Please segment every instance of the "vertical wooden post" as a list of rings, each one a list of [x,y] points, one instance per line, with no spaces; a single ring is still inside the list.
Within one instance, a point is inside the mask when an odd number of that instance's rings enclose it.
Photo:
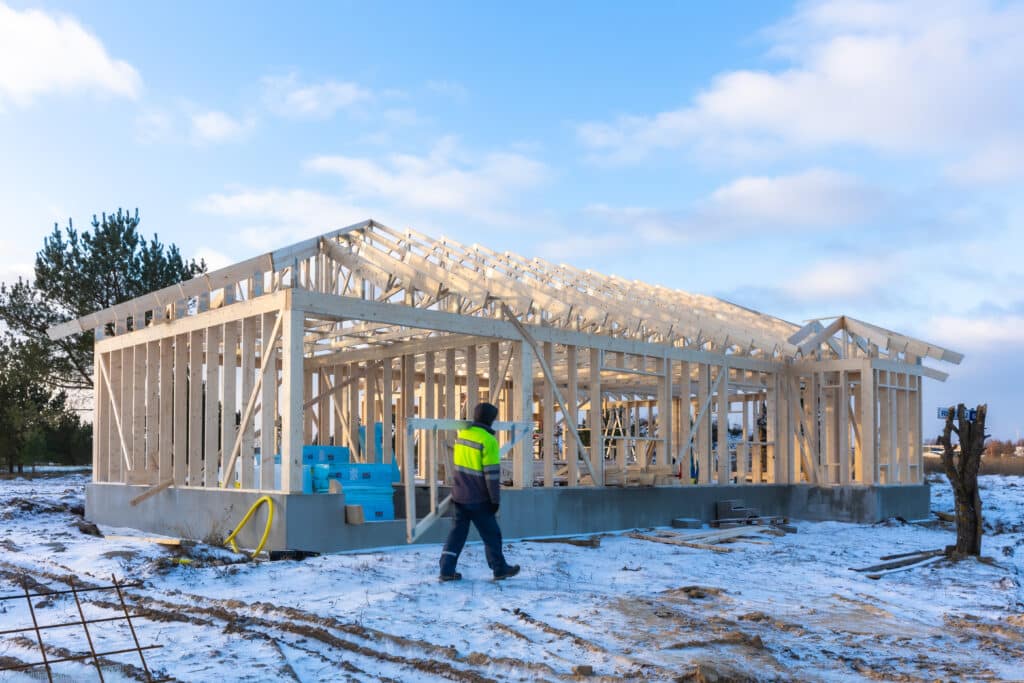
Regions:
[[[590,404],[590,454],[591,470],[596,476],[600,477],[600,481],[593,481],[594,486],[604,481],[604,453],[605,447],[604,440],[603,409],[601,379],[602,351],[593,347],[590,351],[590,384],[589,388]],[[544,483],[547,485],[547,478]]]
[[[227,458],[231,457],[231,452],[237,437],[236,413],[237,403],[237,371],[239,328],[239,321],[231,321],[224,324],[223,329],[223,376],[222,380],[223,394],[221,417],[221,467],[228,467]],[[233,487],[237,480],[233,472],[223,472],[219,480],[227,482]]]
[[[126,435],[131,451],[132,470],[138,475],[146,470],[146,417],[147,347],[144,343],[133,346],[132,395],[131,393],[132,415],[130,420],[126,420],[125,424],[130,425],[131,436]]]
[[[742,456],[745,469],[749,460],[750,467],[751,479],[753,484],[761,484],[761,464],[759,454],[759,449],[751,449],[750,445],[751,441],[750,422],[749,415],[751,408],[750,394],[744,394],[742,402],[741,439]],[[752,452],[757,452],[757,457],[751,457]],[[738,448],[737,458],[741,456]]]
[[[149,342],[146,346],[146,357],[145,370],[146,378],[144,402],[145,438],[145,451],[144,470],[153,473],[154,478],[159,476],[159,453],[160,389],[159,385],[161,356],[159,340]]]
[[[104,482],[109,481],[109,466],[107,450],[108,442],[107,392],[100,367],[104,360],[104,353],[94,353],[94,367],[93,384],[95,388],[93,402],[94,408],[92,461],[93,465],[92,482]]]
[[[912,416],[911,420],[914,430],[911,439],[915,461],[917,465],[916,478],[913,483],[923,483],[924,479],[923,458],[923,435],[922,394],[922,383],[923,379],[920,375],[915,378],[915,390],[912,401]]]
[[[173,398],[174,394],[173,385],[173,337],[165,337],[159,341],[159,378],[158,382],[159,402],[158,439],[158,481],[162,482],[173,477]]]
[[[285,318],[282,325],[282,362],[281,415],[282,442],[281,449],[281,487],[283,491],[291,493],[303,492],[302,478],[303,412],[304,361],[303,354],[304,315],[302,311],[292,308],[290,291],[283,314]]]
[[[358,456],[359,462],[366,462],[364,449],[360,446],[359,431],[359,421],[360,409],[359,394],[360,388],[359,383],[360,373],[358,365],[350,362],[347,367],[347,376],[350,383],[347,390],[347,412],[348,422],[347,426],[349,443],[353,457]]]
[[[124,350],[113,350],[109,355],[110,394],[109,398],[111,406],[111,418],[108,430],[108,449],[109,457],[108,461],[109,469],[108,481],[116,483],[124,480],[124,456],[121,443],[121,439],[116,426],[114,415],[118,415],[121,421],[122,429],[125,428],[125,417],[122,385],[123,381],[123,374]]]
[[[568,468],[567,477],[567,486],[576,487],[579,482],[579,456],[578,445],[569,431],[569,420],[573,426],[578,425],[578,380],[577,347],[569,344],[566,348],[567,380],[567,386],[564,398],[568,412],[564,417],[566,427],[563,440],[565,456]],[[522,418],[518,419],[529,419],[529,417]]]
[[[479,401],[479,378],[477,372],[477,349],[475,345],[471,345],[466,348],[465,357],[467,372],[467,394],[465,410],[465,419],[471,420],[473,415],[473,411],[476,405]]]
[[[450,348],[445,351],[445,418],[450,419],[456,419],[456,411],[458,404],[456,393],[456,377],[457,369],[455,348]]]
[[[500,344],[497,342],[492,342],[488,347],[488,396],[487,401],[496,406],[499,406],[498,393],[500,389],[499,375],[500,371]]]
[[[518,420],[531,421],[533,400],[533,351],[527,342],[514,342],[512,349],[514,356],[513,395],[513,407],[514,417]],[[520,488],[530,488],[533,482],[532,434],[525,434],[512,449],[513,473],[513,486]]]
[[[898,443],[900,455],[900,471],[899,478],[901,484],[912,483],[911,474],[911,463],[915,458],[912,450],[911,441],[913,430],[910,425],[910,389],[909,384],[910,376],[906,373],[898,373],[897,382],[900,387],[897,391],[898,401]]]
[[[385,358],[383,362],[382,383],[383,394],[382,399],[382,426],[383,430],[382,441],[382,462],[387,463],[392,463],[394,455],[393,448],[394,444],[392,440],[394,423],[393,416],[393,358]]]
[[[415,356],[406,354],[402,356],[401,387],[401,424],[397,427],[404,438],[409,438],[409,433],[406,427],[408,420],[414,417],[415,399]],[[403,471],[403,482],[415,480],[416,475],[415,466],[407,471]],[[402,453],[415,452],[415,443],[403,444]]]
[[[260,370],[263,374],[261,385],[260,432],[260,446],[261,456],[259,486],[260,490],[274,490],[277,485],[275,478],[275,457],[278,453],[276,420],[277,414],[278,376],[276,343],[272,346],[271,339],[276,321],[281,312],[271,312],[263,314],[261,322],[261,349]]]
[[[206,329],[206,369],[205,436],[205,444],[203,461],[204,471],[203,482],[207,488],[216,488],[218,484],[220,460],[218,450],[218,443],[220,435],[219,413],[220,407],[220,364],[219,357],[221,334],[221,326],[215,326]]]
[[[203,330],[197,330],[190,333],[189,378],[189,424],[188,485],[192,487],[203,486],[203,407],[204,384],[203,359],[205,336]]]
[[[839,370],[838,406],[837,404],[839,432],[838,448],[839,452],[839,483],[843,485],[851,484],[850,426],[849,419],[850,408],[849,387],[849,374],[847,370]]]
[[[318,407],[315,405],[303,411],[303,429],[302,438],[303,444],[313,444],[313,433],[315,418],[317,418]],[[303,371],[303,396],[308,397],[314,396],[314,369],[310,368]]]
[[[657,418],[659,437],[662,441],[658,455],[658,466],[671,466],[673,462],[672,444],[673,440],[672,419],[672,360],[667,358],[657,358],[656,363],[657,372],[661,375],[658,386],[657,409],[658,413]]]
[[[189,371],[188,365],[189,349],[189,334],[180,334],[174,338],[174,381],[173,398],[174,402],[173,451],[173,472],[175,488],[185,486],[187,479],[187,467],[189,447],[188,437]]]
[[[371,463],[377,462],[378,457],[376,439],[376,389],[377,367],[376,362],[368,361],[365,366],[364,373],[364,414],[365,436],[365,456],[366,462]]]
[[[887,483],[901,483],[900,442],[898,436],[900,428],[899,399],[899,392],[897,388],[897,374],[891,371],[886,374],[889,387],[887,393],[889,412],[889,430],[888,437],[890,454]]]
[[[890,432],[891,412],[889,397],[890,391],[885,385],[888,379],[886,371],[875,371],[875,385],[878,399],[878,467],[879,473],[878,484],[893,484],[893,479]]]
[[[436,395],[435,352],[427,350],[424,355],[424,395],[420,418],[437,418],[435,399]],[[432,434],[424,434],[421,441],[422,462],[429,481],[436,481],[436,463],[435,440]]]
[[[554,472],[554,394],[552,382],[552,378],[545,376],[542,397],[541,395],[542,409],[541,417],[542,425],[542,442],[544,487],[550,487],[554,486],[553,476]],[[544,358],[549,368],[553,367],[553,343],[544,341],[542,348]]]
[[[692,424],[691,419],[691,410],[692,406],[691,393],[690,363],[684,360],[680,365],[680,440],[681,449],[678,454],[679,465],[681,474],[680,481],[685,484],[695,483],[691,477],[691,469],[692,449],[690,445]]]
[[[732,468],[728,446],[729,380],[729,367],[723,363],[719,370],[720,378],[717,398],[718,402],[718,481],[720,485],[728,484],[731,478]]]
[[[250,317],[243,320],[242,325],[241,356],[241,395],[244,401],[248,401],[255,385],[255,341],[257,332],[258,318]],[[256,481],[254,464],[255,438],[255,414],[245,424],[238,425],[243,434],[240,457],[242,475],[241,480],[241,486],[245,489],[251,489],[256,488]]]
[[[697,367],[698,377],[697,402],[697,412],[698,416],[704,404],[708,406],[700,420],[694,427],[696,434],[695,444],[697,453],[698,469],[698,484],[708,484],[711,480],[711,447],[712,443],[710,426],[711,422],[711,412],[709,402],[711,377],[711,366],[705,363],[699,363]]]
[[[791,473],[788,467],[789,457],[789,445],[792,438],[787,438],[791,433],[789,426],[786,393],[786,378],[781,370],[772,374],[771,387],[767,396],[768,426],[768,440],[771,445],[768,448],[768,461],[771,474],[771,483],[782,484],[791,483]]]

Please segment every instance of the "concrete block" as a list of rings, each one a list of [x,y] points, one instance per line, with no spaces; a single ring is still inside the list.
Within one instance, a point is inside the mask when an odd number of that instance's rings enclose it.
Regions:
[[[702,528],[703,522],[699,519],[694,518],[678,517],[671,520],[671,527],[676,528],[697,529]]]

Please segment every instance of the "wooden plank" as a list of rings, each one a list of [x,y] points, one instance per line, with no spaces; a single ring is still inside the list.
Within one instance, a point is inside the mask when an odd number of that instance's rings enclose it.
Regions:
[[[276,490],[274,457],[277,452],[276,426],[278,383],[277,353],[276,342],[279,332],[275,336],[274,329],[279,326],[278,320],[284,321],[279,311],[265,313],[261,317],[261,374],[265,379],[260,382],[260,447],[261,457],[259,481],[259,489],[266,491]]]
[[[151,487],[141,494],[135,497],[130,500],[130,505],[134,507],[164,490],[174,485],[174,478],[168,478]]]
[[[590,438],[591,444],[590,455],[591,471],[603,473],[605,444],[604,439],[603,406],[600,368],[603,362],[601,349],[591,348],[590,353],[590,381],[589,390],[590,412]],[[601,479],[603,483],[603,474],[600,474]],[[545,486],[547,481],[545,474]]]
[[[477,369],[477,347],[474,345],[469,345],[465,351],[465,359],[467,371],[467,398],[465,408],[465,419],[471,420],[473,415],[473,411],[479,400],[479,379]]]
[[[371,463],[376,462],[378,456],[375,435],[375,425],[377,420],[375,411],[376,405],[377,367],[376,362],[366,362],[364,372],[364,395],[363,393],[365,436],[365,455],[366,461]]]
[[[159,341],[159,384],[158,388],[159,402],[157,465],[159,480],[173,479],[173,433],[174,429],[173,418],[173,399],[174,395],[173,378],[173,338],[167,337]]]
[[[185,334],[174,336],[173,400],[174,404],[173,427],[173,460],[172,467],[175,486],[182,487],[187,484],[188,440],[188,412],[189,396],[188,385],[189,381],[188,364],[189,347],[188,342],[189,336]]]
[[[220,433],[220,356],[219,351],[223,328],[217,326],[206,329],[206,346],[205,361],[206,375],[204,420],[203,478],[203,486],[211,488],[218,486],[220,462],[220,449],[219,445]]]
[[[109,445],[109,418],[107,389],[102,377],[101,365],[105,362],[103,354],[95,353],[93,382],[95,387],[93,399],[94,412],[93,425],[92,474],[92,482],[108,482],[109,470],[108,451]]]
[[[255,373],[256,343],[259,321],[258,317],[247,317],[242,322],[242,335],[240,351],[241,357],[240,369],[242,402],[246,402],[253,393],[256,380]],[[241,488],[246,489],[252,489],[257,488],[254,456],[255,448],[255,427],[252,414],[247,418],[243,415],[238,428],[242,434],[242,441],[240,449]]]
[[[222,332],[223,344],[222,365],[223,369],[222,380],[222,397],[220,448],[222,455],[221,461],[223,465],[220,475],[221,480],[233,483],[240,480],[235,473],[235,466],[232,462],[230,471],[227,467],[228,453],[227,449],[232,447],[238,434],[238,427],[236,423],[238,350],[239,336],[239,322],[233,321],[224,324]]]
[[[290,493],[302,492],[302,484],[303,356],[303,343],[304,315],[302,311],[290,307],[291,301],[289,296],[288,307],[282,313],[284,319],[281,327],[282,349],[281,424],[281,490]]]
[[[512,351],[515,355],[512,401],[513,414],[520,420],[532,423],[533,387],[533,370],[534,348],[526,341],[514,343]],[[532,434],[524,434],[512,432],[510,442],[515,444],[512,450],[513,486],[520,488],[530,488],[533,483],[533,469]],[[572,429],[576,430],[573,422]]]
[[[708,550],[718,553],[731,553],[732,549],[718,546],[688,541],[677,538],[656,536],[635,532],[631,532],[626,535],[631,538],[648,541],[703,550]]]
[[[577,399],[578,393],[578,380],[577,347],[569,345],[566,349],[566,391],[564,395],[563,413],[567,416],[567,425],[570,419],[574,429],[578,423]],[[565,457],[568,468],[567,477],[567,487],[576,487],[579,483],[579,458],[584,449],[581,439],[575,438],[567,438],[563,440]]]
[[[160,341],[152,341],[147,344],[145,370],[146,378],[144,402],[144,413],[145,469],[157,472],[159,468],[159,450],[160,390],[159,384],[160,374]]]
[[[680,368],[680,450],[677,457],[680,467],[681,476],[680,480],[685,483],[695,483],[691,477],[692,447],[693,438],[692,433],[693,423],[691,414],[692,408],[690,370],[690,363],[686,361],[680,361]]]
[[[711,369],[709,365],[701,364],[697,367],[698,377],[697,403],[698,409],[694,424],[694,432],[691,437],[696,446],[696,455],[698,463],[698,484],[708,484],[711,480],[711,423],[709,405],[712,398],[711,387]]]
[[[729,372],[728,366],[723,364],[719,369],[720,378],[717,391],[718,413],[718,483],[722,485],[730,483],[732,472],[732,468],[728,446],[729,394],[728,386]]]
[[[838,442],[839,456],[839,483],[845,485],[851,484],[851,471],[850,430],[849,414],[850,410],[850,391],[848,371],[840,371],[840,386],[838,390],[839,405],[837,407],[839,426],[839,438]]]
[[[205,336],[203,331],[197,330],[190,334],[189,359],[189,412],[188,431],[189,435],[188,462],[188,485],[195,487],[202,485],[203,467],[202,453],[203,449],[203,348]]]
[[[129,445],[131,453],[132,470],[138,472],[146,470],[146,383],[147,379],[146,362],[147,350],[146,345],[141,344],[133,347],[133,354],[130,401],[132,406],[131,419],[127,420],[129,426]]]
[[[545,487],[554,487],[554,429],[555,423],[553,386],[551,380],[545,379],[541,397],[542,409],[541,421],[542,429],[543,482]],[[553,343],[546,341],[543,345],[544,360],[552,367],[554,363]]]
[[[394,457],[392,435],[393,426],[393,358],[384,358],[383,363],[382,378],[382,417],[383,429],[382,462],[391,463]]]
[[[897,435],[899,455],[899,482],[905,484],[911,483],[911,463],[914,457],[910,440],[912,433],[910,425],[910,412],[909,375],[901,373],[898,380],[901,389],[897,391],[898,405],[898,431]]]

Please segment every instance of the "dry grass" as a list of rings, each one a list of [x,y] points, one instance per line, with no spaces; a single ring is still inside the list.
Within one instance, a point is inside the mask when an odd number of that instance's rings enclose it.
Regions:
[[[1002,475],[1013,475],[1024,476],[1024,457],[983,456],[979,473],[983,475],[989,474]],[[940,474],[944,472],[940,459],[936,457],[924,457],[924,469],[926,474]]]

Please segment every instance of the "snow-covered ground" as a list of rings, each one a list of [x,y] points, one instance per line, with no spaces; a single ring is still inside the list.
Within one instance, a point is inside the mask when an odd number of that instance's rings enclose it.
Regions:
[[[104,539],[78,529],[85,476],[0,480],[0,595],[22,594],[22,574],[53,590],[65,589],[72,574],[83,584],[108,584],[112,575],[144,584],[125,590],[140,643],[163,647],[146,651],[147,666],[161,676],[183,681],[342,680],[690,680],[802,680],[1024,680],[1024,477],[982,477],[987,530],[982,552],[991,560],[932,564],[871,579],[851,568],[877,564],[882,556],[940,548],[955,541],[951,524],[908,524],[897,520],[877,525],[796,522],[797,534],[727,544],[728,553],[655,543],[618,534],[601,536],[599,548],[515,540],[507,544],[507,556],[524,567],[521,576],[500,583],[490,580],[480,545],[469,545],[459,565],[465,580],[442,584],[436,580],[439,546],[421,546],[275,562],[237,563],[229,552],[203,545],[184,550],[112,536],[143,534],[103,526]],[[35,634],[0,634],[0,667],[40,660]],[[33,599],[40,624],[78,620],[74,599],[64,595]],[[81,628],[44,630],[49,658],[88,650]],[[138,656],[125,653],[101,662],[105,680],[147,680]],[[124,621],[92,625],[92,639],[100,651],[133,646]],[[0,600],[0,631],[32,625],[26,600]],[[89,618],[115,616],[116,598],[105,592],[83,594],[83,608]],[[952,496],[943,478],[932,477],[933,510],[952,510]],[[55,664],[71,680],[97,680],[94,665]],[[0,671],[0,680],[39,680],[40,669],[32,676]],[[581,665],[592,666],[592,675],[573,673]]]

